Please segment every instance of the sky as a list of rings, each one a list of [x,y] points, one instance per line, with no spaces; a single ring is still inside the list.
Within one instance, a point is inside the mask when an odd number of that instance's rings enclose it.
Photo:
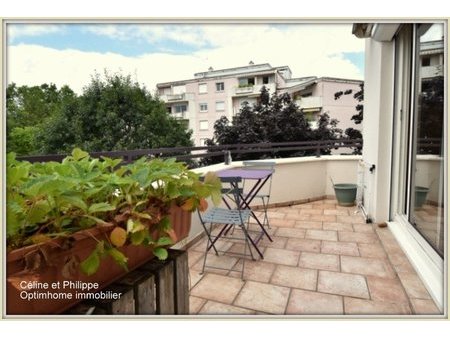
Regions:
[[[180,22],[165,23],[112,23],[100,22],[92,24],[73,22],[69,23],[7,23],[6,29],[7,49],[7,82],[19,85],[39,85],[43,83],[55,83],[58,87],[67,84],[79,95],[95,73],[103,74],[105,70],[110,73],[120,72],[133,78],[153,92],[157,83],[190,79],[194,77],[194,73],[207,71],[209,67],[219,69],[245,66],[252,60],[255,64],[269,63],[273,66],[290,66],[293,77],[316,76],[340,77],[351,79],[363,79],[364,69],[364,41],[351,34],[352,24],[315,23],[275,24],[262,23],[250,24],[237,23],[219,24],[191,23],[186,25]]]

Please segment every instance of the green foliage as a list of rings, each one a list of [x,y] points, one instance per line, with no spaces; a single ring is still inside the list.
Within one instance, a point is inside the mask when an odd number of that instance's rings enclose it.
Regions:
[[[152,96],[145,88],[132,81],[130,76],[125,76],[118,74],[110,75],[106,73],[104,81],[97,73],[92,79],[76,102],[72,102],[62,107],[60,114],[48,123],[46,136],[44,138],[44,152],[49,153],[58,153],[65,152],[76,146],[91,151],[105,151],[164,147],[191,146],[191,134],[184,125],[167,114],[165,104]]]
[[[88,151],[104,151],[184,146],[192,146],[191,135],[185,124],[173,118],[168,114],[164,103],[157,98],[152,96],[146,88],[131,80],[130,76],[105,73],[104,80],[96,73],[79,97],[69,87],[65,86],[58,90],[54,84],[29,87],[10,84],[7,89],[7,131],[8,151],[19,155],[61,153],[68,153],[77,146]]]
[[[239,114],[233,117],[231,123],[226,117],[222,117],[215,122],[214,129],[214,139],[207,140],[206,144],[210,146],[214,145],[264,143],[289,142],[304,141],[324,139],[338,139],[342,131],[336,127],[338,120],[330,120],[327,114],[323,114],[319,119],[322,123],[320,128],[316,130],[311,129],[309,122],[310,117],[306,115],[294,102],[289,94],[278,95],[274,92],[271,96],[269,92],[264,86],[261,90],[257,104],[251,105],[246,102],[242,104]],[[262,153],[238,154],[233,158],[236,160],[241,160],[280,157],[302,156],[315,154],[315,150],[294,151],[282,151]],[[204,164],[216,163],[222,161],[223,157],[204,159]]]
[[[337,92],[334,95],[336,100],[340,99],[344,95],[348,95],[352,94],[354,98],[358,101],[358,103],[355,108],[356,114],[352,115],[351,120],[353,120],[355,124],[361,124],[363,120],[364,110],[364,106],[362,102],[364,101],[364,83],[360,83],[360,90],[353,94],[353,93],[353,91],[349,89],[349,90]],[[362,133],[358,130],[350,127],[345,130],[345,138],[350,139],[363,139]],[[353,150],[353,154],[358,154],[359,156],[362,152],[362,147],[355,147]]]
[[[13,249],[57,237],[67,237],[80,230],[107,225],[123,228],[127,235],[127,242],[135,245],[144,244],[151,246],[158,257],[164,257],[163,247],[174,243],[170,239],[173,229],[167,216],[170,208],[174,203],[181,206],[188,200],[195,200],[195,206],[199,205],[202,199],[212,197],[216,202],[221,190],[220,180],[213,174],[208,174],[206,182],[200,182],[199,175],[188,170],[185,164],[172,160],[148,160],[143,158],[125,166],[117,168],[119,161],[108,158],[92,159],[88,153],[77,148],[61,162],[33,163],[16,160],[15,154],[9,153],[7,159],[7,248]],[[81,269],[88,275],[94,273],[100,264],[100,259],[106,255],[111,256],[118,264],[126,266],[126,260],[114,246],[112,241],[101,240],[93,253],[81,263]]]

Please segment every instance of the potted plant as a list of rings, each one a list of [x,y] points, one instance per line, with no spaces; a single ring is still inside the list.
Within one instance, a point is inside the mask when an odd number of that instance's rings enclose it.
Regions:
[[[167,247],[186,237],[190,229],[190,212],[207,207],[206,198],[211,197],[215,203],[220,203],[221,182],[213,173],[208,173],[203,183],[199,179],[199,175],[189,171],[185,165],[174,160],[150,160],[143,158],[131,164],[120,166],[121,160],[109,158],[93,159],[85,152],[77,148],[61,162],[32,163],[16,160],[14,153],[7,156],[7,314],[47,314],[60,313],[77,302],[75,298],[77,294],[94,290],[82,290],[76,287],[77,283],[98,283],[97,291],[153,257],[167,259]],[[63,282],[73,282],[72,287],[63,288]]]

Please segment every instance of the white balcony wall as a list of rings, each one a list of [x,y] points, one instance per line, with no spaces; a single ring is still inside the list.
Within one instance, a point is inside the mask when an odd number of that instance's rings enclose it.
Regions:
[[[322,97],[320,96],[311,96],[309,97],[304,97],[300,99],[295,101],[295,102],[299,107],[300,108],[304,109],[311,108],[318,108],[322,107],[323,103],[322,102]]]
[[[350,155],[346,156],[332,155],[319,157],[305,157],[281,159],[273,160],[277,163],[273,177],[270,204],[281,203],[296,203],[305,202],[309,199],[317,199],[324,198],[328,196],[334,196],[334,191],[330,180],[330,176],[335,183],[357,183],[357,172],[358,162],[361,158],[361,156]],[[178,244],[177,247],[182,247],[204,232],[196,212],[192,216],[192,222],[191,231],[189,237]],[[221,164],[195,169],[192,171],[203,174],[209,171],[215,172],[226,169],[241,167],[243,162],[236,161],[229,165]]]
[[[235,93],[236,95],[240,95],[259,94],[263,86],[264,86],[268,89],[271,94],[275,92],[276,88],[274,83],[268,83],[270,84],[252,85],[254,86],[242,87],[236,87],[235,89]]]

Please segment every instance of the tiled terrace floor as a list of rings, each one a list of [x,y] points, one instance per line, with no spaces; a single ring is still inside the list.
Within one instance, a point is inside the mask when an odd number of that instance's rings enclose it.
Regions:
[[[201,271],[206,240],[202,239],[188,250],[191,289],[190,296],[190,313],[204,315],[271,315],[275,314],[294,315],[394,315],[439,314],[437,307],[388,228],[380,228],[376,225],[366,224],[360,213],[355,214],[356,207],[343,207],[336,205],[336,200],[322,200],[310,203],[270,209],[269,214],[273,243],[264,238],[258,246],[263,249],[264,260],[246,260],[244,282],[239,273],[208,268],[202,276]],[[238,267],[241,262],[238,258],[226,255],[217,257],[210,255],[207,264],[219,267]],[[223,250],[235,251],[240,249],[239,244],[223,241],[221,245]]]

